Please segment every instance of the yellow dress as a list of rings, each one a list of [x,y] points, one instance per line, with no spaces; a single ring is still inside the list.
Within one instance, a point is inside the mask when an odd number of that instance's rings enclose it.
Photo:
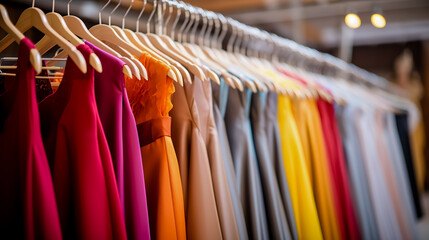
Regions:
[[[324,238],[329,239],[341,239],[340,230],[338,224],[338,220],[334,203],[332,187],[332,177],[329,169],[319,112],[318,111],[317,106],[314,100],[300,100],[294,100],[294,113],[302,142],[303,150],[311,181],[311,185],[315,194],[316,204],[320,220]]]
[[[308,239],[312,240],[323,239],[317,211],[307,168],[299,134],[292,111],[291,101],[288,96],[279,95],[278,102],[278,117],[284,163],[286,175],[289,185],[291,198],[294,211],[299,239]]]

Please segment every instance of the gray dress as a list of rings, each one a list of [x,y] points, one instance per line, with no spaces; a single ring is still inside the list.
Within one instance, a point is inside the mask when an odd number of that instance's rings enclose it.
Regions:
[[[268,149],[268,153],[270,154],[270,158],[273,162],[273,165],[276,172],[277,181],[278,181],[283,203],[285,209],[288,225],[291,232],[292,238],[297,240],[298,236],[294,213],[290,195],[289,186],[286,175],[283,159],[283,155],[282,151],[281,144],[280,132],[278,122],[278,98],[277,94],[273,92],[269,92],[267,98],[267,103],[264,111],[266,120],[265,123],[265,128],[267,136],[267,141],[266,145]]]
[[[249,238],[247,233],[247,229],[242,206],[239,193],[235,171],[230,149],[228,138],[224,121],[224,116],[226,111],[226,107],[228,96],[228,86],[224,81],[222,77],[220,77],[221,81],[220,85],[215,84],[217,83],[212,82],[213,112],[214,116],[214,120],[217,128],[220,144],[222,157],[224,164],[225,168],[225,172],[229,187],[231,199],[233,205],[236,222],[240,239],[245,240]]]
[[[250,239],[269,239],[268,229],[263,194],[260,175],[256,157],[249,117],[250,107],[250,102],[252,93],[250,89],[246,89],[242,92],[236,89],[229,89],[228,100],[225,116],[225,123],[233,161],[236,173],[237,182],[240,192],[240,197],[243,207],[246,224],[248,228],[248,234]]]
[[[250,115],[253,137],[257,158],[257,160],[261,176],[261,182],[263,187],[263,191],[267,217],[270,232],[270,239],[291,239],[291,236],[281,195],[273,162],[269,152],[267,136],[265,128],[266,122],[264,111],[267,103],[267,93],[263,92],[259,92],[252,95]]]

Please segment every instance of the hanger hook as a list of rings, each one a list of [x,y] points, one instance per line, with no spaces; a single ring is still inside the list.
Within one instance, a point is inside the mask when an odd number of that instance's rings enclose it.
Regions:
[[[185,13],[185,19],[181,26],[179,30],[178,37],[178,41],[181,42],[182,42],[182,38],[184,29],[185,29],[186,25],[190,19],[189,20],[190,14],[187,4],[186,6],[181,0],[180,4],[183,8]]]
[[[210,47],[213,48],[217,47],[217,42],[219,38],[219,34],[221,30],[220,27],[221,24],[219,19],[218,17],[214,12],[210,12],[214,21],[214,25],[215,29],[213,36],[213,38],[211,40]]]
[[[189,39],[192,44],[193,44],[195,43],[195,39],[197,28],[199,24],[200,19],[200,15],[198,13],[199,10],[194,8],[194,20],[193,24],[194,24],[191,31],[189,35],[190,35],[190,39]]]
[[[207,12],[208,26],[207,30],[203,39],[203,44],[206,46],[210,46],[211,41],[210,40],[210,35],[211,35],[214,24],[214,16],[212,12]],[[204,12],[206,12],[205,10]]]
[[[188,23],[187,27],[185,29],[184,36],[184,40],[185,42],[189,42],[188,36],[189,37],[190,37],[190,33],[189,33],[193,24],[196,22],[197,15],[196,13],[196,9],[192,6],[188,4],[188,5],[190,12],[190,21]]]
[[[198,39],[198,44],[202,46],[204,42],[204,38],[203,40],[207,27],[208,17],[209,17],[205,11],[203,9],[199,8],[198,11],[201,16],[201,17],[203,21],[203,25],[202,25]]]
[[[164,3],[164,4],[168,4],[168,15],[164,23],[164,33],[162,34],[167,35],[167,27],[169,22],[171,18],[173,6],[173,2],[167,1],[165,2]]]
[[[130,5],[124,15],[122,19],[122,29],[126,28],[125,27],[125,19],[128,14],[134,3],[134,0],[129,0],[131,1]]]
[[[32,8],[36,7],[35,6],[35,0],[32,0]]]
[[[177,25],[181,15],[181,6],[175,2],[173,2],[177,9],[176,13],[176,17],[173,23],[171,30],[171,38],[174,39],[175,33],[175,29]]]
[[[221,14],[217,14],[222,25],[221,32],[221,33],[218,40],[218,48],[221,49],[222,49],[223,40],[225,39],[228,29],[228,23],[226,22],[226,18]]]
[[[139,28],[140,26],[139,21],[145,9],[147,2],[147,0],[144,0],[142,9],[139,14],[137,18],[136,25],[136,32],[139,32],[140,29]]]
[[[107,0],[109,1],[100,9],[98,13],[99,17],[99,24],[102,24],[101,15],[102,11],[110,4],[111,0]]]
[[[147,33],[150,33],[150,23],[156,11],[158,3],[157,4],[157,0],[154,0],[153,7],[153,9],[148,19],[147,24]]]
[[[228,40],[227,47],[227,51],[229,52],[233,52],[233,48],[237,33],[237,29],[235,27],[232,23],[231,20],[233,19],[228,18],[226,24],[228,24],[228,22],[231,26],[232,31],[231,34],[230,38]]]
[[[121,4],[122,0],[119,0],[118,4],[116,5],[114,9],[113,9],[109,15],[108,20],[108,24],[110,27],[111,23],[111,17],[112,15],[117,9]]]
[[[67,15],[70,16],[70,5],[72,1],[73,0],[69,0],[67,4]]]
[[[52,12],[54,12],[55,8],[55,0],[53,0],[52,3]]]

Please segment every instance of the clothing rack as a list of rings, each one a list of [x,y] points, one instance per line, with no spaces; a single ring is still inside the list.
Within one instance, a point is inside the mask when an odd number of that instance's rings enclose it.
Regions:
[[[168,7],[172,7],[184,11],[186,15],[184,21],[188,21],[188,18],[199,16],[203,21],[202,29],[206,28],[205,24],[211,19],[220,21],[222,28],[228,29],[231,33],[225,50],[243,53],[243,54],[261,57],[270,58],[275,61],[284,60],[291,65],[291,59],[296,59],[297,62],[309,62],[316,63],[317,67],[321,73],[331,72],[333,77],[339,77],[356,81],[394,93],[398,93],[402,91],[398,86],[384,78],[360,68],[352,63],[348,63],[341,59],[308,47],[299,44],[293,41],[254,27],[246,25],[224,15],[192,6],[181,1],[169,0],[153,0],[147,2],[152,2],[158,9],[157,13],[158,25],[161,24],[160,28],[155,23],[155,29],[158,29],[157,33],[161,33],[165,31],[162,26],[166,8],[164,4]],[[271,46],[271,51],[264,56],[261,56],[261,46],[266,47],[268,42]],[[243,43],[247,39],[261,42],[259,44]],[[178,41],[184,41],[179,37]]]

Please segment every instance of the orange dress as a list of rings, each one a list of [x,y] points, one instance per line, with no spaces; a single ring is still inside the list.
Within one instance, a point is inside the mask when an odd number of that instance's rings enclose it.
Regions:
[[[149,81],[126,78],[126,87],[132,109],[135,117],[139,135],[147,195],[151,236],[152,239],[186,239],[186,232],[182,186],[177,158],[170,135],[171,129],[171,119],[168,112],[172,109],[171,94],[175,91],[172,78],[167,77],[169,67],[147,54],[142,54],[139,58],[140,62],[144,65],[148,73]]]

